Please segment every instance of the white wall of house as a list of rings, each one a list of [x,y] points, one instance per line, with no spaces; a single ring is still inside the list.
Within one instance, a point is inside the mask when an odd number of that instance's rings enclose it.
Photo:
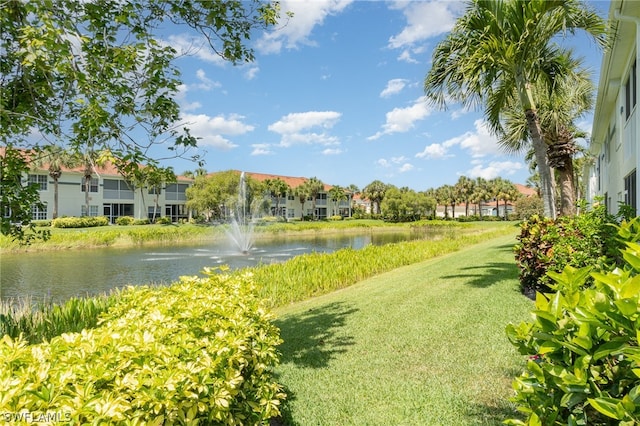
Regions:
[[[118,175],[94,175],[89,193],[89,213],[86,212],[86,203],[83,174],[71,171],[62,173],[58,181],[58,217],[67,216],[108,216],[113,220],[120,216],[132,216],[138,219],[148,218],[156,204],[155,195],[149,193],[148,188],[134,189],[128,185],[123,177]],[[186,182],[179,182],[175,184],[167,184],[163,186],[158,197],[158,205],[156,217],[171,216],[173,221],[187,217],[185,189],[190,185]],[[53,180],[46,171],[34,171],[25,177],[25,183],[29,182],[38,183],[41,188],[39,192],[41,201],[46,204],[46,212],[34,211],[33,219],[53,219],[55,190]]]
[[[612,0],[609,13],[609,20],[615,24],[617,36],[612,48],[604,53],[599,82],[594,121],[590,145],[590,151],[594,158],[594,163],[585,170],[587,177],[587,201],[594,202],[600,197],[607,205],[608,211],[614,214],[618,212],[620,203],[628,204],[637,209],[640,196],[637,180],[637,173],[640,163],[640,149],[638,149],[638,130],[640,118],[638,111],[638,58],[638,47],[640,39],[640,2],[625,0]]]

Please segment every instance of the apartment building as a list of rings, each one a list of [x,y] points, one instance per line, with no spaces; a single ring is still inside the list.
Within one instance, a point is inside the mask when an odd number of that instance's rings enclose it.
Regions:
[[[57,183],[58,201],[58,217],[67,216],[107,216],[113,224],[119,216],[130,216],[140,219],[167,216],[174,222],[188,217],[186,206],[186,189],[191,185],[191,180],[180,176],[176,183],[168,183],[157,189],[137,188],[121,176],[112,164],[93,167],[90,185],[85,185],[84,168],[63,168]],[[53,219],[55,183],[45,166],[30,171],[24,178],[24,183],[36,184],[39,189],[40,198],[44,205],[44,209],[32,208],[32,219],[37,220]]]
[[[609,212],[613,214],[618,213],[621,203],[628,205],[637,211],[638,190],[637,179],[637,170],[640,163],[640,151],[638,147],[638,131],[640,119],[637,108],[638,90],[638,55],[640,16],[640,2],[633,0],[612,0],[610,4],[609,19],[615,36],[611,48],[605,51],[602,62],[592,133],[589,149],[595,161],[584,170],[587,181],[586,195],[589,202],[593,202],[601,198],[605,203]]]

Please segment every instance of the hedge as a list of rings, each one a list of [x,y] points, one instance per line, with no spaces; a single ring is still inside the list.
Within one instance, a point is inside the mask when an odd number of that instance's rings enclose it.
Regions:
[[[255,293],[252,278],[246,275],[212,274],[205,278],[186,277],[169,287],[131,287],[122,293],[120,301],[103,316],[97,328],[76,333],[67,333],[40,344],[29,345],[24,339],[4,336],[0,342],[0,413],[59,413],[70,424],[112,424],[126,421],[131,424],[260,424],[279,414],[279,405],[285,396],[270,371],[278,362],[276,347],[280,342],[279,333]]]

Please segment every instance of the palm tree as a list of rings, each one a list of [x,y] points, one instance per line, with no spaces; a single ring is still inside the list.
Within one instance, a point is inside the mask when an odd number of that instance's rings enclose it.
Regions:
[[[50,177],[52,178],[54,185],[54,201],[53,205],[52,218],[55,219],[58,217],[59,195],[59,180],[62,174],[62,169],[68,167],[75,167],[77,164],[77,158],[69,151],[58,145],[49,145],[44,148],[42,152],[35,161],[35,166],[42,167],[46,166]]]
[[[301,219],[304,219],[304,206],[307,199],[310,195],[309,184],[308,186],[308,181],[305,181],[305,182],[301,184],[294,189],[294,193],[298,198],[301,205]]]
[[[481,177],[477,177],[474,183],[474,189],[472,194],[469,200],[476,204],[478,213],[481,220],[482,218],[482,202],[487,200],[490,196],[487,180]]]
[[[593,107],[593,99],[594,87],[588,71],[581,67],[581,62],[568,56],[567,61],[571,62],[574,72],[556,79],[550,90],[539,84],[535,85],[534,89],[540,101],[539,106],[539,115],[541,124],[545,130],[544,139],[547,146],[547,157],[552,168],[557,171],[560,190],[560,215],[575,215],[576,186],[573,161],[573,156],[579,150],[574,140],[585,136],[584,132],[579,130],[575,122]],[[527,127],[522,125],[522,113],[514,108],[506,111],[504,123],[505,133],[501,139],[501,143],[508,149],[515,150],[522,149],[529,137]]]
[[[324,190],[324,184],[321,180],[316,177],[312,177],[306,181],[306,185],[308,186],[309,194],[312,200],[312,208],[314,219],[317,219],[316,205],[318,194]]]
[[[280,214],[279,206],[281,198],[285,196],[290,192],[291,188],[286,182],[279,178],[273,179],[265,179],[264,183],[268,192],[269,192],[270,196],[275,198],[276,202],[275,212],[275,216],[279,216]]]
[[[552,40],[557,36],[583,29],[599,43],[604,46],[606,26],[602,18],[579,0],[528,0],[473,0],[447,37],[434,50],[432,67],[426,77],[424,86],[427,97],[443,108],[448,97],[467,106],[484,105],[485,116],[493,133],[498,134],[504,133],[500,121],[501,113],[510,102],[517,101],[524,114],[535,153],[541,184],[545,216],[555,217],[554,190],[550,167],[546,156],[547,146],[543,138],[543,131],[538,114],[538,102],[532,89],[532,84],[541,81],[551,82],[555,76],[567,73],[563,52]]]
[[[339,201],[347,199],[347,196],[345,192],[345,189],[340,186],[336,185],[337,186],[334,186],[329,190],[328,195],[330,199],[334,204],[333,215],[339,214],[337,212],[336,206],[337,208]]]
[[[381,214],[381,204],[385,196],[388,186],[382,182],[378,180],[374,180],[363,189],[363,195],[371,201],[372,205],[372,213],[377,214]]]
[[[475,189],[475,182],[471,179],[465,176],[460,176],[455,186],[457,195],[459,196],[459,200],[465,202],[465,216],[469,216],[469,204]]]

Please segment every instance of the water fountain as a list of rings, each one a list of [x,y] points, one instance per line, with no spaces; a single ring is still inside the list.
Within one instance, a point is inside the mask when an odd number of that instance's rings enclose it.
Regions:
[[[233,212],[229,229],[225,229],[229,239],[238,249],[243,254],[248,254],[253,246],[254,240],[254,224],[252,216],[248,213],[250,208],[248,200],[246,184],[245,173],[241,171],[237,204]]]

